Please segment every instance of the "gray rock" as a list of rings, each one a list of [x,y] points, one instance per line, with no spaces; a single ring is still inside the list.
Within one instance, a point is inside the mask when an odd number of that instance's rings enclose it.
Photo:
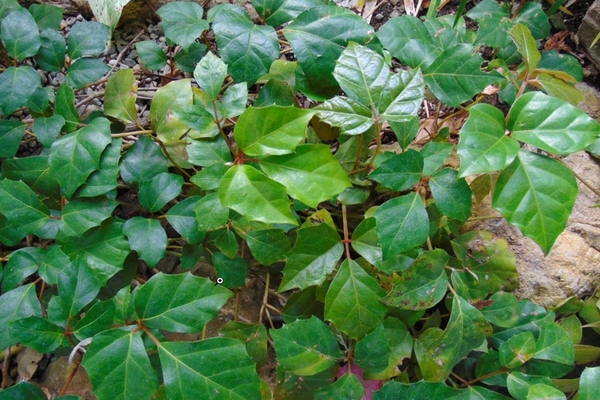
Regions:
[[[577,32],[580,42],[585,48],[596,63],[600,64],[600,43],[597,43],[594,47],[591,46],[596,36],[600,31],[600,0],[595,0],[588,10]]]

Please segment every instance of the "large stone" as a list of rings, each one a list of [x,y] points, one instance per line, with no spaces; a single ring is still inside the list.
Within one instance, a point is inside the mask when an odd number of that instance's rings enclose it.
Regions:
[[[600,31],[600,0],[595,0],[588,10],[577,32],[580,42],[585,48],[597,64],[600,64],[600,43],[598,43],[592,47],[592,43]]]

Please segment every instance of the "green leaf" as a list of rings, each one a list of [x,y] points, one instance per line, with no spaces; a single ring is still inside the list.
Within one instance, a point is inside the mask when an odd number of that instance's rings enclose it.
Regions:
[[[22,381],[13,386],[3,389],[0,393],[0,400],[46,400],[47,396],[42,389],[38,386],[32,383]]]
[[[65,83],[62,83],[57,91],[54,106],[54,110],[57,115],[61,115],[65,120],[64,131],[69,132],[74,131],[78,126],[80,121],[79,116],[75,108],[74,103],[75,97],[73,89]]]
[[[39,30],[42,31],[46,29],[60,30],[60,23],[62,22],[64,9],[61,7],[45,4],[32,4],[28,9],[31,14],[36,22]]]
[[[123,228],[123,232],[128,238],[131,249],[137,252],[140,259],[144,260],[150,268],[156,267],[156,265],[165,254],[167,245],[167,236],[159,221],[157,220],[140,217],[133,217],[125,222]]]
[[[491,344],[495,347],[499,347],[500,344],[516,334],[525,331],[531,331],[536,338],[539,337],[541,329],[540,327],[548,322],[553,322],[555,318],[555,314],[552,312],[547,312],[545,308],[534,304],[526,300],[522,300],[518,302],[518,306],[515,310],[518,319],[509,327],[504,329],[500,328],[495,329],[494,335],[489,339]]]
[[[11,158],[15,156],[17,152],[27,125],[19,121],[7,120],[0,120],[0,158]]]
[[[584,94],[572,85],[567,83],[561,79],[554,78],[549,74],[539,74],[536,79],[543,89],[547,94],[565,101],[575,106],[581,102],[584,98]]]
[[[137,113],[135,106],[137,90],[138,86],[131,69],[123,69],[115,72],[109,79],[106,85],[105,92],[105,98],[104,113],[108,116],[113,117],[125,122],[134,122],[137,118]]]
[[[461,159],[459,178],[474,174],[502,170],[509,165],[517,154],[519,147],[519,143],[513,139],[505,135],[506,130],[504,116],[500,110],[488,104],[477,104],[469,109],[469,118],[459,132],[460,137],[457,152]]]
[[[69,200],[77,188],[83,184],[91,173],[99,168],[99,163],[101,155],[106,146],[111,143],[110,130],[110,122],[104,118],[96,118],[91,123],[77,131],[61,137],[55,141],[50,149],[50,175],[54,177],[61,182],[61,193]]]
[[[203,43],[193,42],[188,49],[182,49],[174,56],[175,67],[184,72],[191,73],[193,72],[198,61],[202,58],[206,51],[206,47]]]
[[[412,117],[416,115],[422,103],[424,95],[424,87],[423,76],[419,70],[410,70],[408,71],[400,71],[399,73],[391,75],[382,91],[377,103],[382,119],[395,122],[406,121],[410,121]]]
[[[66,236],[80,236],[88,230],[99,225],[105,220],[110,217],[112,212],[119,204],[116,200],[109,199],[105,197],[99,198],[83,198],[75,199],[65,205],[62,211],[61,219],[59,225],[60,233]]]
[[[470,188],[465,179],[457,177],[457,173],[454,169],[444,168],[433,174],[429,181],[429,186],[437,207],[441,213],[452,219],[461,221],[465,221],[471,216],[472,197],[472,193]]]
[[[355,229],[352,234],[351,241],[351,245],[353,249],[372,265],[375,265],[382,260],[382,250],[379,244],[379,238],[376,232],[376,221],[374,217],[369,217],[362,221]]]
[[[403,191],[409,189],[418,182],[421,178],[424,163],[423,158],[420,153],[412,149],[409,149],[402,153],[392,156],[387,160],[380,164],[368,177],[395,191]]]
[[[89,377],[93,387],[93,393],[99,398],[109,398],[117,400],[125,400],[134,397],[140,400],[150,400],[158,387],[158,382],[145,349],[141,331],[131,332],[119,329],[115,329],[102,332],[94,337],[83,358],[82,363]]]
[[[59,135],[61,130],[65,123],[64,119],[61,115],[55,114],[48,118],[40,117],[35,119],[32,127],[32,131],[36,137],[39,142],[43,144],[44,147],[49,148]]]
[[[353,374],[345,374],[332,384],[316,391],[314,398],[316,400],[344,399],[349,400],[360,400],[363,396],[365,391],[359,379]]]
[[[186,151],[188,154],[188,161],[192,164],[205,167],[217,164],[224,164],[232,161],[232,158],[230,150],[224,139],[220,135],[216,138],[210,140],[206,139],[190,140],[188,145],[186,147]]]
[[[298,225],[293,215],[290,208],[291,203],[288,198],[284,186],[270,179],[254,168],[248,165],[234,165],[227,172],[223,178],[218,191],[221,204],[236,211],[246,218],[251,221],[259,221],[267,223],[282,223]]]
[[[596,395],[598,386],[600,383],[600,367],[586,367],[581,374],[580,381],[580,385],[578,394],[579,396],[579,400],[593,400]]]
[[[492,334],[492,328],[482,314],[465,300],[457,296],[452,299],[452,308],[447,327],[443,333],[435,335],[431,335],[435,330],[427,330],[415,343],[415,352],[424,379],[428,381],[442,381],[446,379],[456,364],[473,349],[481,345],[485,338]]]
[[[217,277],[223,279],[223,286],[228,288],[241,287],[245,286],[245,281],[248,271],[248,266],[245,260],[237,256],[232,259],[221,253],[215,252],[212,256],[212,262],[217,274]]]
[[[65,339],[64,330],[60,327],[42,318],[35,316],[31,316],[26,318],[22,318],[12,321],[8,325],[8,329],[14,338],[18,340],[22,345],[33,349],[41,353],[46,353],[51,352],[60,347],[62,343]]]
[[[531,238],[541,247],[545,254],[549,252],[559,234],[563,231],[572,208],[578,191],[577,184],[570,170],[558,162],[547,157],[533,153],[520,150],[514,161],[500,175],[496,183],[493,198],[493,207],[501,213],[509,223],[519,228],[524,235]]]
[[[211,231],[226,225],[229,220],[229,209],[223,207],[219,199],[218,194],[213,192],[208,194],[197,201],[194,207],[194,211],[196,216],[197,224],[198,229],[202,231]]]
[[[448,262],[449,258],[448,254],[442,249],[436,249],[423,254],[419,255],[410,268],[400,274],[398,278],[394,280],[393,287],[381,301],[388,306],[398,307],[404,310],[422,310],[430,308],[442,300],[447,290],[447,285],[448,281],[446,276],[445,267]]]
[[[66,79],[66,83],[70,86],[76,89],[80,89],[89,84],[98,80],[103,77],[106,73],[110,71],[110,66],[101,60],[99,59],[82,58],[77,60],[72,64],[71,64],[67,70]]]
[[[323,5],[323,1],[319,0],[278,0],[274,1],[268,0],[253,0],[252,4],[263,21],[269,25],[275,27],[281,25],[294,19],[301,13],[306,10],[316,6]]]
[[[49,246],[43,260],[39,265],[38,271],[40,278],[50,285],[56,285],[58,281],[58,277],[66,265],[70,263],[68,256],[61,250],[61,246],[55,244],[50,246]]]
[[[4,47],[10,57],[18,61],[34,56],[37,52],[41,44],[38,27],[33,17],[25,8],[20,8],[7,15],[2,21],[0,25],[0,33]]]
[[[279,261],[283,261],[285,255],[291,248],[290,243],[282,229],[266,229],[265,230],[251,231],[246,234],[245,240],[254,258],[262,264],[267,266]]]
[[[70,30],[68,38],[68,53],[71,60],[86,56],[95,57],[99,56],[104,50],[109,39],[110,35],[110,29],[108,26],[98,22],[93,22],[84,21],[80,22],[77,22]]]
[[[48,156],[29,156],[31,157],[7,159],[2,162],[2,175],[6,178],[12,180],[21,180],[31,188],[35,192],[56,199],[60,198],[59,187],[58,182],[48,175],[49,168],[48,161]]]
[[[278,290],[281,292],[295,288],[304,289],[312,285],[318,285],[322,284],[335,267],[343,252],[343,247],[338,234],[335,230],[326,224],[322,224],[304,228],[297,230],[297,238],[293,247],[286,255],[286,265],[283,271],[284,276]]]
[[[198,132],[189,132],[188,136],[193,139],[197,139],[207,135],[212,135],[216,127],[215,124],[215,119],[213,115],[202,106],[198,105],[190,105],[174,111],[174,115],[189,128]]]
[[[309,206],[315,208],[321,202],[332,198],[351,185],[347,176],[331,153],[329,146],[321,145],[311,145],[307,144],[298,146],[295,153],[285,155],[265,157],[259,165],[269,177],[285,186],[289,195]]]
[[[547,38],[550,33],[550,26],[549,19],[542,8],[541,4],[537,3],[525,3],[519,11],[513,23],[520,23],[526,26],[529,30],[534,38],[535,39],[542,39]]]
[[[377,222],[376,230],[378,235],[383,252],[384,259],[406,251],[423,244],[428,236],[428,217],[420,196],[416,193],[411,193],[406,195],[400,196],[387,201],[380,206],[376,211],[374,215]]]
[[[547,360],[562,364],[571,365],[574,361],[574,347],[567,332],[560,326],[558,324],[549,322],[541,326],[541,332],[536,344],[535,353],[532,357],[536,359]]]
[[[121,176],[127,185],[131,185],[140,186],[143,182],[152,180],[156,176],[167,171],[167,159],[158,145],[150,138],[146,136],[141,136],[125,154],[122,161],[120,170]]]
[[[255,25],[243,8],[229,4],[223,4],[212,8],[209,13],[209,20],[215,35],[220,55],[229,68],[229,72],[235,82],[246,82],[250,85],[254,84],[259,77],[267,73],[272,62],[279,57],[279,46],[275,29],[269,26]]]
[[[520,372],[515,372],[508,373],[507,382],[507,388],[512,396],[516,398],[521,398],[525,399],[528,393],[531,386],[537,384],[545,384],[549,386],[553,386],[552,381],[547,377],[527,375]]]
[[[190,243],[196,243],[204,238],[204,232],[199,231],[198,227],[196,214],[194,210],[197,202],[202,198],[199,196],[191,196],[179,202],[166,213],[166,219],[181,236],[184,239]]]
[[[423,380],[414,383],[406,384],[396,381],[387,382],[381,389],[373,394],[373,400],[400,399],[412,399],[416,400],[439,399],[468,400],[508,400],[509,398],[498,393],[480,386],[473,385],[466,389],[460,389],[452,388],[441,382],[430,382]]]
[[[142,182],[140,188],[138,197],[141,205],[147,210],[153,213],[161,209],[170,201],[174,199],[180,194],[183,183],[183,177],[180,175],[164,172],[155,176],[151,179]]]
[[[541,55],[537,48],[537,45],[528,28],[524,24],[517,23],[507,32],[517,47],[527,66],[528,72],[532,73],[535,69],[541,58]]]
[[[419,119],[417,116],[413,116],[404,121],[397,121],[389,120],[388,122],[397,139],[397,142],[403,151],[407,150],[409,144],[413,141],[417,134],[419,129]]]
[[[47,87],[46,88],[38,87],[33,94],[28,100],[25,104],[25,107],[29,108],[30,113],[35,114],[44,114],[48,110],[50,103],[49,101],[52,90],[51,88]]]
[[[64,62],[66,46],[66,40],[62,34],[52,29],[45,29],[40,33],[41,44],[38,51],[34,56],[35,60],[40,68],[46,71],[58,71],[64,67]]]
[[[577,81],[581,81],[583,78],[583,71],[580,63],[576,58],[567,54],[563,54],[553,50],[541,52],[541,59],[538,65],[538,70],[546,70],[555,73],[558,71],[563,72],[567,74]]]
[[[198,4],[191,2],[185,2],[178,1],[166,4],[156,11],[161,18],[166,38],[171,41],[180,45],[183,49],[187,49],[201,36],[203,31],[208,30],[208,22],[202,19],[203,13],[203,9]]]
[[[462,103],[469,100],[475,95],[483,91],[485,87],[491,84],[497,83],[503,79],[497,72],[487,73],[482,72],[480,68],[483,60],[479,54],[473,55],[473,49],[471,45],[465,44],[459,44],[445,51],[430,65],[423,69],[424,80],[433,94],[441,101],[453,107],[457,107]]]
[[[430,176],[442,166],[451,153],[454,147],[451,143],[437,142],[432,141],[423,146],[420,152],[424,160],[423,173],[424,176]]]
[[[283,33],[292,46],[296,57],[306,76],[309,89],[317,94],[330,97],[336,94],[338,90],[338,86],[332,73],[334,69],[336,61],[350,41],[365,44],[374,39],[374,30],[359,16],[350,10],[341,7],[330,5],[321,5],[309,9],[301,13],[288,25],[283,29]]]
[[[85,259],[78,257],[64,267],[59,275],[57,280],[59,296],[52,297],[48,306],[48,317],[50,321],[64,327],[68,325],[68,320],[74,317],[87,305],[95,299],[102,285],[98,278],[96,271],[87,264]]]
[[[167,394],[170,399],[186,399],[225,398],[234,400],[257,400],[261,398],[260,389],[260,381],[255,371],[255,365],[248,356],[244,344],[236,339],[218,337],[197,342],[161,343],[158,349]]]
[[[247,82],[242,82],[227,88],[224,93],[221,102],[217,104],[217,111],[221,114],[221,118],[233,118],[242,114],[246,109],[246,105],[248,98]]]
[[[337,329],[345,333],[351,338],[359,340],[382,324],[387,308],[380,303],[379,299],[385,295],[385,291],[381,288],[376,280],[365,272],[354,260],[345,260],[338,271],[327,292],[325,300],[325,318],[333,323]]]
[[[292,374],[304,376],[314,375],[325,370],[338,362],[342,355],[339,349],[336,339],[325,323],[313,316],[309,319],[301,320],[285,325],[280,329],[271,330],[270,334],[273,340],[278,362]]]
[[[13,181],[8,179],[4,179],[0,181],[0,213],[4,215],[9,222],[14,222],[19,224],[15,227],[15,234],[21,237],[21,238],[36,231],[43,226],[49,217],[50,211],[46,205],[42,203],[31,189],[26,184],[21,181]]]
[[[121,157],[121,148],[122,138],[115,138],[105,149],[102,154],[99,165],[99,169],[93,172],[89,177],[84,185],[77,192],[77,197],[94,197],[106,194],[118,186],[117,177],[119,173],[119,161]]]
[[[167,275],[160,273],[151,278],[134,292],[135,311],[147,327],[161,329],[173,332],[192,333],[201,331],[205,324],[215,317],[228,298],[232,296],[232,292],[220,286],[216,285],[208,279],[194,276],[188,273],[176,275]],[[169,302],[165,301],[163,293],[169,293]]]
[[[239,149],[249,156],[278,155],[292,153],[298,144],[304,141],[306,127],[313,115],[313,111],[301,109],[294,107],[282,107],[274,105],[262,108],[249,107],[240,116],[234,130],[234,136]]]
[[[153,40],[139,41],[135,45],[139,58],[142,63],[147,69],[152,71],[156,71],[160,70],[166,66],[167,58],[165,53],[157,43]]]
[[[76,241],[69,240],[62,244],[63,250],[72,260],[81,257],[85,262],[94,272],[102,284],[105,284],[107,280],[121,270],[122,270],[124,262],[130,251],[129,245],[122,233],[123,222],[117,219],[110,218],[102,223],[100,227],[92,228]]]
[[[527,395],[527,399],[538,399],[561,400],[565,400],[566,398],[565,394],[552,385],[552,386],[544,384],[535,384],[530,387]]]
[[[266,107],[271,105],[288,106],[293,106],[295,103],[295,94],[292,88],[285,82],[273,79],[271,79],[261,88],[253,105],[256,107]]]
[[[364,371],[374,373],[382,371],[388,366],[388,362],[391,350],[386,336],[383,324],[379,324],[374,331],[366,335],[358,342],[356,344],[353,355],[354,357],[354,362]]]
[[[8,116],[21,107],[29,100],[41,83],[40,77],[34,69],[28,66],[22,66],[18,67],[8,67],[0,75],[0,110],[3,115]]]
[[[221,229],[214,231],[208,233],[208,243],[216,247],[224,254],[230,258],[234,258],[239,250],[239,247],[236,236],[233,231],[228,228],[221,228]]]
[[[511,42],[507,34],[512,24],[510,18],[510,13],[506,4],[499,4],[493,0],[484,0],[464,15],[478,22],[477,39],[475,43],[491,47],[498,48],[506,47]]]
[[[499,355],[501,366],[511,369],[519,367],[533,357],[536,347],[536,340],[531,332],[525,331],[527,332],[522,332],[512,337],[507,341],[501,344],[499,348]]]
[[[152,130],[166,143],[176,143],[189,129],[186,125],[175,117],[174,111],[187,106],[192,105],[193,99],[190,83],[190,79],[181,79],[172,82],[158,89],[155,94],[150,109],[150,114]]]
[[[317,115],[321,121],[333,126],[340,127],[346,135],[357,135],[362,133],[369,129],[373,124],[372,113],[370,109],[355,101],[349,98],[337,96],[316,107]]]
[[[209,51],[199,62],[196,67],[193,74],[198,86],[205,91],[208,96],[209,101],[213,101],[217,100],[219,94],[227,73],[227,65],[219,58]]]
[[[9,322],[14,321],[31,316],[41,316],[41,307],[36,295],[36,289],[34,284],[27,284],[2,294],[0,297],[0,322],[5,328]],[[12,336],[8,329],[2,329],[0,332],[0,347],[5,348],[14,344],[19,341]]]
[[[116,296],[115,298],[100,302],[96,302],[85,314],[82,319],[78,321],[71,329],[73,333],[80,341],[91,337],[99,333],[110,329],[113,323],[115,315],[115,308]],[[125,289],[129,290],[129,286]]]
[[[562,100],[545,95],[539,92],[529,92],[518,98],[511,108],[506,126],[512,133],[513,138],[533,145],[543,150],[560,155],[567,155],[584,149],[595,141],[600,133],[600,125],[579,108],[573,106]]]
[[[15,288],[26,278],[37,272],[39,263],[41,263],[44,253],[42,249],[33,247],[26,247],[17,250],[11,253],[7,256],[8,260],[5,265],[3,270],[2,285],[2,292],[6,292]]]

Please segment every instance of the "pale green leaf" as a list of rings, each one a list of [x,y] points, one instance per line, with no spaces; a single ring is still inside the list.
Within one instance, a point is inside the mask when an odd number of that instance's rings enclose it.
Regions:
[[[167,245],[167,236],[159,221],[154,219],[149,219],[136,216],[126,221],[123,227],[123,232],[128,238],[131,249],[137,252],[140,259],[144,260],[150,268],[154,268],[156,265],[165,254]]]
[[[131,122],[137,120],[137,113],[135,106],[137,90],[138,86],[131,69],[123,69],[115,72],[109,79],[106,85],[104,101],[104,111],[106,115],[119,119],[126,122]]]

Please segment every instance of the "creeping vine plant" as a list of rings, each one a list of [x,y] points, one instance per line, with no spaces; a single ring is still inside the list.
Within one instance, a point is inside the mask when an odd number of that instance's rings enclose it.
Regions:
[[[377,32],[355,13],[319,0],[251,1],[262,22],[254,23],[243,8],[224,3],[206,13],[196,3],[172,2],[158,11],[170,50],[168,56],[153,40],[135,43],[146,70],[169,68],[173,80],[156,90],[150,105],[150,129],[122,133],[124,123],[139,123],[136,108],[138,78],[130,69],[113,70],[100,59],[111,29],[97,22],[77,22],[65,40],[59,29],[63,10],[49,5],[34,5],[27,9],[10,0],[0,6],[3,71],[0,75],[0,241],[3,245],[0,295],[0,350],[19,343],[43,353],[64,353],[81,342],[89,344],[81,362],[99,399],[251,399],[270,398],[359,399],[366,394],[375,399],[420,398],[501,399],[560,398],[579,389],[579,399],[592,399],[600,378],[599,368],[586,368],[576,382],[562,378],[578,364],[597,362],[599,349],[582,340],[582,319],[597,331],[600,315],[594,295],[585,302],[575,298],[551,311],[508,293],[516,286],[515,259],[506,242],[486,231],[462,232],[459,227],[471,217],[472,198],[491,194],[493,207],[548,253],[566,224],[578,191],[575,178],[559,157],[580,151],[598,149],[600,125],[574,106],[580,98],[572,84],[582,78],[580,65],[570,56],[538,51],[538,40],[548,37],[549,25],[539,3],[526,2],[514,13],[508,4],[484,0],[465,15],[478,23],[478,31],[466,30],[463,16],[398,17],[390,20]],[[265,297],[260,316],[249,323],[231,321],[221,327],[220,336],[187,342],[169,340],[166,332],[199,333],[248,282],[247,276],[265,280]],[[213,278],[160,272],[132,287],[140,261],[152,269],[175,248],[184,272],[200,261],[214,268]],[[103,110],[82,118],[75,107],[75,95],[81,88],[105,83]],[[415,144],[424,98],[436,105],[434,130]],[[24,382],[0,392],[0,398],[47,398],[35,385]],[[42,85],[34,66],[40,70],[65,72],[66,80],[57,90]],[[441,106],[450,109],[446,118],[469,115],[457,136],[442,128]],[[276,375],[270,387],[257,374],[269,361],[268,346],[275,351]],[[41,153],[24,157],[17,153],[25,134],[37,139]],[[281,311],[268,303],[269,286],[276,283],[286,303]],[[280,311],[283,327],[266,329],[259,321],[269,312]],[[490,86],[507,105],[508,113],[486,102]],[[208,29],[215,34],[217,54],[206,49]],[[485,64],[478,50],[493,47],[494,58]],[[22,121],[13,116],[26,107],[32,119]],[[295,62],[280,58],[281,51],[293,54]]]

